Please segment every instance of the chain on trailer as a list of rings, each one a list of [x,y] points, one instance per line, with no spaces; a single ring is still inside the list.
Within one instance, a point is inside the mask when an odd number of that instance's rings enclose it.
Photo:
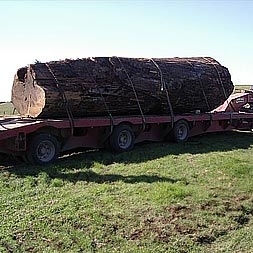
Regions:
[[[227,94],[224,87],[220,74],[217,68],[214,63],[207,58],[206,57],[202,57],[206,62],[212,64],[217,74],[218,78],[219,81],[222,87],[223,93],[225,100],[227,99]]]
[[[169,95],[169,94],[166,83],[163,76],[163,73],[157,62],[152,58],[151,57],[151,62],[152,62],[159,72],[160,79],[161,81],[161,91],[165,90],[167,100],[169,108],[171,119],[171,123],[173,129],[174,126],[174,113],[173,109]]]
[[[208,101],[204,88],[204,86],[199,74],[196,69],[194,65],[189,61],[186,62],[191,66],[195,73],[199,81],[201,87],[202,93],[204,97],[208,110],[209,111],[211,111],[211,108]],[[202,68],[201,66],[200,68]]]
[[[141,107],[140,101],[139,101],[136,89],[135,88],[134,84],[131,79],[127,71],[120,58],[116,56],[113,57],[109,59],[110,63],[114,66],[114,64],[112,60],[112,58],[116,58],[120,64],[120,65],[124,72],[128,80],[131,85],[138,107],[141,114],[142,119],[143,129],[145,129],[146,125],[146,121],[145,116]]]
[[[73,136],[74,132],[74,120],[72,112],[70,109],[69,104],[69,102],[67,98],[63,88],[62,89],[61,85],[56,76],[52,70],[49,64],[47,63],[45,63],[46,66],[48,70],[54,79],[57,87],[62,97],[65,107],[69,120],[71,129],[71,133]]]
[[[109,107],[107,103],[106,104],[106,100],[101,91],[97,82],[91,73],[89,69],[85,63],[85,67],[88,74],[91,79],[95,85],[96,89],[97,89],[104,104],[106,110],[109,116],[110,120],[110,133],[108,134],[111,134],[113,130],[114,124],[114,120],[112,115],[109,109]]]

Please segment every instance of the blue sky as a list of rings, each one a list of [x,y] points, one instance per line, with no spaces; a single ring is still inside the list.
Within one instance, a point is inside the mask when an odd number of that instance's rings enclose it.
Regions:
[[[221,0],[217,1],[201,0],[182,0],[175,1],[169,0],[129,1],[125,0],[111,1],[87,1],[83,0],[75,1],[47,0],[22,1],[24,0],[8,1],[0,0],[0,84],[1,88],[0,101],[9,101],[11,97],[11,89],[14,75],[17,69],[38,60],[43,62],[68,58],[80,58],[92,56],[156,57],[174,57],[207,56],[213,57],[223,65],[229,68],[234,84],[253,84],[253,0]]]

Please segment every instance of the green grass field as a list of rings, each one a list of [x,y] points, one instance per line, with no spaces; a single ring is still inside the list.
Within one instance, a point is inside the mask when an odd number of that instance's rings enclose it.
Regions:
[[[232,132],[220,134],[212,134],[196,137],[183,144],[164,143],[139,145],[130,153],[114,154],[103,151],[88,151],[64,156],[53,165],[46,167],[27,166],[16,161],[10,162],[2,160],[0,178],[0,252],[146,252],[201,253],[226,252],[253,252],[253,163],[252,159],[253,149],[253,132]]]
[[[250,89],[250,85],[236,85],[235,88],[234,92],[244,92],[244,90],[249,90]]]
[[[5,103],[0,103],[0,116],[9,116],[15,114],[17,114],[17,112],[15,112],[14,108],[12,104],[13,103],[7,102]]]

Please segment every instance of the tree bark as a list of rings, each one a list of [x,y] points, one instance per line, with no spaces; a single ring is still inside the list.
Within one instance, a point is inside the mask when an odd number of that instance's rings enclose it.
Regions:
[[[211,111],[224,102],[233,91],[233,86],[228,69],[219,64],[216,60],[209,57],[146,59],[142,58],[98,57],[73,60],[54,61],[46,63],[38,63],[19,69],[15,76],[12,91],[12,101],[18,112],[23,116],[47,118],[56,118],[67,117],[70,111],[76,117],[118,115],[158,114],[163,115],[172,113],[177,114],[188,113],[196,111],[205,112]]]

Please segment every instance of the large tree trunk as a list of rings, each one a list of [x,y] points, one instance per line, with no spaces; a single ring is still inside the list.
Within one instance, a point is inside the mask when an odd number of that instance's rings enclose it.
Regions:
[[[15,76],[12,91],[12,101],[17,110],[22,116],[56,118],[67,117],[70,112],[75,117],[80,117],[104,115],[172,114],[179,114],[192,112],[198,110],[202,112],[211,111],[224,102],[233,91],[233,84],[228,70],[212,58],[197,57],[191,58],[172,58],[156,59],[105,57],[72,60],[56,61],[32,64],[18,70]]]

